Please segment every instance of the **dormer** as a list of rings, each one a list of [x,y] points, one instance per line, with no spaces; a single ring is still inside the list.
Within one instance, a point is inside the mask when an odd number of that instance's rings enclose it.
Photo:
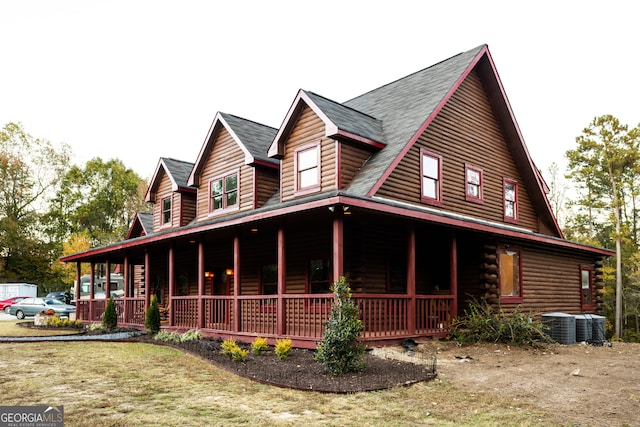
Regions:
[[[133,220],[126,238],[127,240],[148,235],[153,233],[153,214],[146,212],[137,212]]]
[[[153,203],[153,232],[184,226],[190,222],[195,216],[196,188],[189,186],[187,180],[194,164],[169,158],[161,158],[151,181],[146,197],[146,201]]]
[[[209,130],[187,183],[197,189],[197,220],[202,221],[236,212],[255,209],[261,206],[278,190],[279,162],[266,156],[267,150],[276,133],[276,129],[229,114],[217,113]]]
[[[308,91],[300,90],[288,112],[283,123],[269,149],[269,157],[281,159],[281,173],[280,188],[281,200],[285,201],[298,197],[316,193],[346,188],[358,171],[372,154],[384,148],[386,144],[382,122],[371,116]]]

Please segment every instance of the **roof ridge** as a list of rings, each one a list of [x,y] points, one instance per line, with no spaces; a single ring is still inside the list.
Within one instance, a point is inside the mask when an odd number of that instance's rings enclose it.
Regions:
[[[219,113],[224,119],[224,116],[229,116],[237,119],[256,124],[260,126],[276,130],[278,129],[276,128],[256,121],[232,114],[228,113],[220,112]]]
[[[179,162],[181,163],[193,165],[195,163],[189,161],[181,160],[169,157],[160,157],[160,159],[165,160],[170,160],[175,162]]]
[[[367,113],[363,112],[362,111],[340,102],[336,101],[333,100],[322,95],[316,93],[312,91],[304,90],[305,92],[310,93],[321,98],[330,102],[332,102],[352,111],[353,111],[362,115],[378,121],[382,123],[383,121],[380,119]]]

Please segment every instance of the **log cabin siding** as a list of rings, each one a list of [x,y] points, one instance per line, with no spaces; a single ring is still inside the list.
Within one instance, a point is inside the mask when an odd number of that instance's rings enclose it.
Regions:
[[[305,293],[306,289],[309,263],[312,259],[326,259],[331,260],[332,254],[332,230],[330,221],[314,221],[312,226],[305,228],[288,228],[286,232],[285,242],[287,254],[286,265],[286,293]]]
[[[255,295],[259,294],[260,285],[262,277],[262,265],[277,264],[277,236],[275,232],[271,232],[258,229],[256,233],[244,236],[240,239],[241,293],[244,295]]]
[[[320,141],[321,147],[320,173],[321,175],[319,192],[328,191],[336,189],[336,165],[337,161],[336,152],[336,145],[335,141],[329,138],[325,137],[325,125],[319,117],[309,107],[305,106],[299,116],[293,128],[289,134],[285,142],[285,151],[284,156],[281,162],[281,180],[280,184],[282,201],[290,200],[296,197],[295,160],[296,149],[305,145]]]
[[[181,212],[180,217],[180,226],[184,226],[188,224],[195,218],[196,214],[196,200],[197,196],[195,194],[185,193],[180,193],[181,206],[180,209]]]
[[[340,155],[340,189],[344,189],[347,188],[353,179],[372,154],[369,150],[350,144],[343,142],[339,143]]]
[[[477,72],[473,71],[462,84],[379,189],[377,195],[417,204],[421,204],[420,169],[420,148],[441,156],[443,160],[442,183],[442,209],[487,220],[500,222],[504,221],[503,194],[503,178],[514,179],[518,184],[518,225],[534,231],[539,231],[538,219],[533,204],[525,187],[499,123],[493,111],[486,93]],[[483,170],[483,204],[467,201],[465,194],[466,181],[465,176],[465,163]]]
[[[253,209],[254,192],[253,181],[253,167],[245,165],[244,160],[245,160],[244,153],[226,129],[222,128],[217,136],[212,148],[207,157],[206,162],[201,172],[198,189],[197,206],[197,218],[199,222],[210,218],[209,211],[209,185],[211,180],[233,172],[235,170],[239,171],[238,181],[239,199],[239,210],[244,210]]]
[[[256,204],[256,208],[263,206],[269,198],[270,198],[278,191],[279,185],[279,172],[275,169],[260,167],[256,167],[255,170]]]

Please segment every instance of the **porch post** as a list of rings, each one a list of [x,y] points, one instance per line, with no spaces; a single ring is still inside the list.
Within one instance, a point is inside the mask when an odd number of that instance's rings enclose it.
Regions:
[[[333,249],[333,257],[332,261],[333,271],[332,281],[337,281],[340,277],[344,275],[344,223],[342,213],[342,209],[338,209],[339,212],[335,214],[333,221],[333,241],[332,245]]]
[[[204,299],[203,301],[205,282],[205,272],[204,257],[205,259],[204,250],[204,242],[202,238],[198,243],[198,326],[200,329],[204,328],[205,323],[204,308]]]
[[[234,272],[234,284],[233,315],[234,315],[233,322],[233,328],[234,332],[240,332],[240,317],[241,311],[240,302],[239,298],[241,290],[240,275],[240,240],[239,235],[237,232],[234,237],[233,244]]]
[[[111,263],[109,259],[107,258],[105,265],[106,264],[105,270],[106,268],[105,277],[105,286],[104,290],[105,294],[105,303],[110,297],[110,293],[111,285],[110,287],[111,273]]]
[[[94,302],[95,294],[94,290],[95,284],[95,263],[91,262],[90,266],[90,270],[89,303],[89,319],[88,320],[93,321],[94,313]]]
[[[146,248],[144,258],[144,273],[145,295],[144,293],[145,301],[144,311],[145,315],[149,307],[150,303],[150,294],[151,282],[150,259],[150,255],[148,250]]]
[[[129,319],[128,306],[128,302],[127,300],[130,296],[129,282],[130,278],[129,269],[130,269],[129,260],[128,256],[125,255],[124,259],[123,272],[123,279],[124,295],[125,299],[124,299],[122,308],[123,312],[123,320],[126,324]]]
[[[412,224],[409,229],[408,237],[407,258],[407,295],[409,299],[407,311],[407,320],[408,332],[410,335],[414,335],[416,331],[416,264],[416,237],[415,228]]]
[[[451,317],[457,317],[458,313],[457,281],[457,237],[455,231],[452,231],[451,241],[450,256],[450,288],[453,299],[453,303],[451,311]]]
[[[277,236],[277,255],[278,259],[277,274],[277,335],[281,337],[285,335],[286,329],[285,325],[286,319],[286,315],[284,295],[286,292],[286,259],[285,234],[282,223],[279,226]]]
[[[76,262],[76,284],[77,284],[74,291],[76,303],[76,305],[80,304],[78,302],[80,299],[81,293],[80,295],[81,281],[81,262],[77,261],[79,262]]]
[[[169,327],[174,325],[172,301],[172,297],[175,292],[175,256],[174,247],[172,244],[169,248],[168,257],[168,283],[169,287],[168,296],[166,304],[166,308],[168,309]]]

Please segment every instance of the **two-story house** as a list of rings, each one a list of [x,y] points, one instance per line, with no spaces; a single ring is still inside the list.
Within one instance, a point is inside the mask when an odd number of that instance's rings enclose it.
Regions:
[[[514,117],[487,46],[483,45],[342,103],[300,89],[278,130],[221,112],[216,115],[195,164],[162,158],[152,179],[146,199],[153,204],[153,218],[137,217],[125,241],[66,256],[61,260],[79,263],[107,263],[107,272],[120,263],[125,276],[125,297],[117,301],[121,324],[141,325],[152,293],[169,313],[164,327],[179,330],[198,328],[210,335],[242,339],[290,337],[297,346],[315,347],[331,308],[330,283],[346,275],[364,323],[364,340],[375,342],[442,335],[471,297],[482,297],[508,311],[516,307],[535,312],[598,313],[601,309],[601,261],[613,252],[565,240],[546,199],[546,185],[532,161]],[[105,301],[80,301],[78,316],[91,322],[100,319]]]

